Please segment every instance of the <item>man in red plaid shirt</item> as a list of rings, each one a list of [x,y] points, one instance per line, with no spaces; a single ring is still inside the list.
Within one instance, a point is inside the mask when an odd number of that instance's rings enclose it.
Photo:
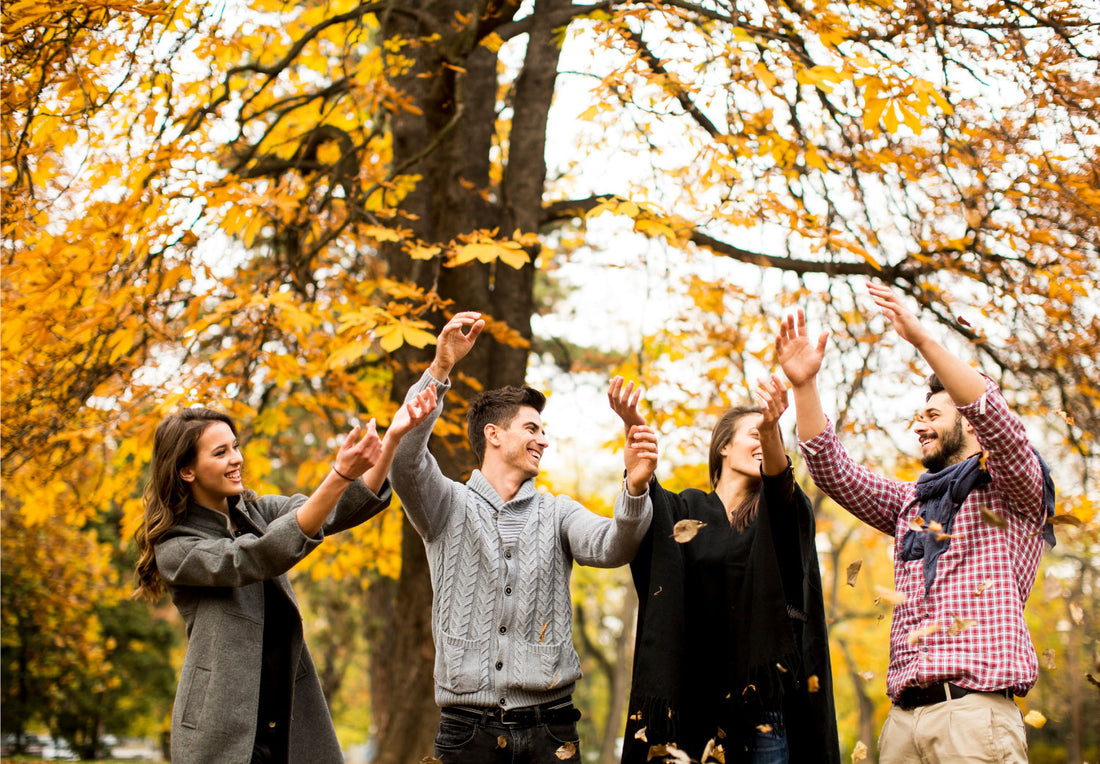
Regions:
[[[893,610],[887,690],[893,704],[879,739],[880,762],[1028,761],[1023,716],[1011,698],[1025,695],[1037,679],[1037,658],[1022,612],[1034,583],[1044,538],[1054,543],[1047,517],[1054,512],[1054,488],[1045,465],[1029,443],[1022,422],[1012,412],[995,384],[937,342],[886,286],[869,285],[871,296],[901,337],[915,347],[934,372],[928,397],[915,427],[926,472],[915,482],[889,479],[856,464],[842,446],[823,409],[816,385],[828,336],[823,333],[815,342],[807,336],[803,311],[786,318],[776,342],[780,365],[792,385],[801,450],[816,486],[859,519],[894,538],[895,588],[900,598]]]

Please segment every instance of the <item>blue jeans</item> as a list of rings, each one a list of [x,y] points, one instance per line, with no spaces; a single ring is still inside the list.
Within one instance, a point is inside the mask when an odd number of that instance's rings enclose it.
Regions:
[[[760,725],[770,727],[766,733],[758,727],[754,737],[750,759],[751,764],[789,764],[789,748],[782,714],[778,712],[767,712],[761,718]]]
[[[454,714],[443,708],[441,715],[433,754],[444,764],[562,764],[566,762],[581,763],[580,744],[575,721],[526,724],[504,724],[492,718],[477,720]]]

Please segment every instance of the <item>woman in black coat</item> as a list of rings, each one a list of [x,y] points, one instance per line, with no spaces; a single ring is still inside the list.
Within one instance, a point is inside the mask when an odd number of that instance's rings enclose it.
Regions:
[[[759,406],[733,407],[725,413],[713,430],[709,456],[710,492],[690,489],[674,494],[653,481],[649,490],[655,507],[652,525],[631,567],[639,602],[632,685],[622,764],[641,764],[664,747],[675,746],[695,760],[779,764],[790,762],[840,762],[823,600],[815,543],[814,517],[810,502],[795,481],[777,424],[788,400],[782,382],[775,376],[756,393]],[[609,391],[610,404],[628,427],[645,423],[637,408],[640,392],[616,377]]]

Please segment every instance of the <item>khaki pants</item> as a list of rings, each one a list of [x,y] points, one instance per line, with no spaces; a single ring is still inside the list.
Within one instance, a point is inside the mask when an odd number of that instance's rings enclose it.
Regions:
[[[1028,760],[1025,728],[1021,713],[1015,703],[1004,697],[991,694],[971,693],[960,698],[904,711],[896,705],[892,706],[879,737],[879,764],[950,764],[970,762],[988,762],[1026,764]]]

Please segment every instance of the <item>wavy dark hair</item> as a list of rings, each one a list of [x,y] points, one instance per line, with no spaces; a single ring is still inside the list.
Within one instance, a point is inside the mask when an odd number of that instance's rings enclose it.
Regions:
[[[196,461],[198,441],[207,428],[218,422],[228,425],[236,437],[238,430],[232,418],[222,412],[206,408],[185,408],[161,421],[155,432],[150,477],[143,494],[144,517],[135,535],[139,558],[136,568],[137,589],[134,594],[155,601],[165,593],[165,585],[156,566],[155,546],[164,534],[179,522],[184,514],[191,494],[189,484],[180,477],[180,471]]]
[[[729,444],[742,420],[747,416],[762,413],[758,407],[750,405],[733,406],[725,412],[713,429],[709,452],[709,474],[711,489],[716,489],[722,474],[723,458],[721,451]],[[731,520],[737,530],[742,531],[752,523],[757,514],[759,502],[759,491],[755,491],[732,512]]]

